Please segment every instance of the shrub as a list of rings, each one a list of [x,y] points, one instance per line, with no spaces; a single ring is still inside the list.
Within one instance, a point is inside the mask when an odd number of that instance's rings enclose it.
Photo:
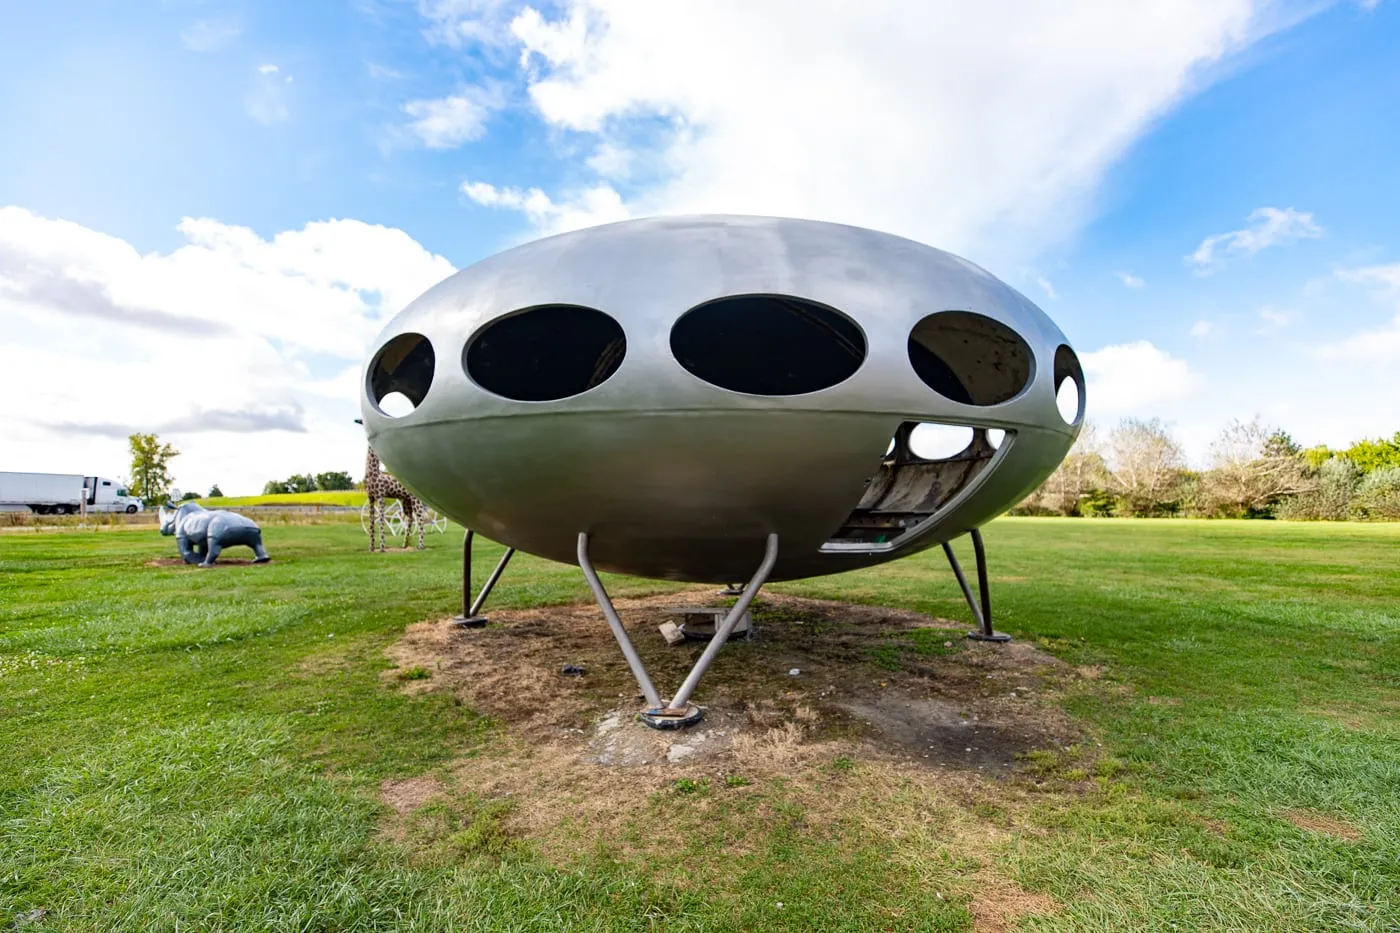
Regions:
[[[1350,517],[1361,474],[1354,464],[1346,457],[1335,457],[1324,462],[1318,470],[1316,488],[1287,500],[1280,504],[1276,511],[1277,517],[1296,520],[1344,520]]]
[[[1400,466],[1378,467],[1365,475],[1357,485],[1351,513],[1358,518],[1376,520],[1400,520]]]

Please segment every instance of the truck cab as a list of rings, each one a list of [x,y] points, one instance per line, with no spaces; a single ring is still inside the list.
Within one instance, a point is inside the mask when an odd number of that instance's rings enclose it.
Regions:
[[[127,488],[116,481],[102,477],[91,476],[84,478],[84,493],[88,512],[116,512],[135,513],[144,509],[144,504],[141,499],[131,496]]]

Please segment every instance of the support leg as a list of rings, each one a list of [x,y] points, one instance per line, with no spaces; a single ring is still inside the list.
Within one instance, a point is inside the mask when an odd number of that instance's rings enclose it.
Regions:
[[[768,534],[763,561],[735,604],[716,628],[715,633],[679,689],[668,703],[663,704],[589,559],[587,533],[580,533],[578,544],[579,563],[648,703],[648,707],[640,717],[646,725],[660,729],[676,728],[698,722],[703,714],[701,709],[688,702],[695,688],[770,574],[778,557],[778,535]]]
[[[209,567],[214,565],[222,550],[221,544],[212,536],[209,536],[206,540],[205,555],[200,564],[201,567]]]
[[[254,563],[266,563],[271,559],[262,542],[260,531],[255,536],[251,545],[255,555]]]
[[[995,631],[992,624],[989,582],[985,549],[980,530],[974,528],[970,533],[973,543],[977,566],[979,594],[975,598],[967,580],[950,544],[945,542],[943,548],[978,627],[966,634],[969,639],[1001,643],[1011,641],[1011,635]]]
[[[489,620],[480,613],[490,593],[500,578],[515,552],[515,548],[508,548],[505,552],[474,601],[471,596],[471,557],[474,532],[469,529],[464,533],[463,550],[463,568],[462,613],[453,620],[455,626],[463,628],[482,628]]]
[[[577,549],[579,564],[629,665],[650,708],[661,708],[662,702],[634,646],[626,632],[588,556],[588,533],[579,533]]]
[[[743,595],[743,586],[739,584],[729,583],[724,589],[719,591],[719,595],[730,597],[735,597]]]

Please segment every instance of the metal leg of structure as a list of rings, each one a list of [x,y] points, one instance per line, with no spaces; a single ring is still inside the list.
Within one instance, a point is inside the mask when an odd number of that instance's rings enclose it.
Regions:
[[[763,561],[736,603],[717,627],[710,641],[674,696],[667,704],[662,702],[588,557],[588,534],[580,533],[578,543],[578,557],[580,565],[649,705],[640,717],[644,724],[657,729],[674,729],[693,724],[702,718],[703,710],[688,702],[697,685],[770,574],[778,556],[778,535],[768,534]]]
[[[588,557],[588,533],[579,533],[577,549],[579,564],[589,584],[649,706],[656,709],[662,706],[659,695],[650,678],[614,607]]]
[[[719,590],[719,595],[729,597],[735,597],[743,595],[744,590],[742,585],[731,583],[726,585],[725,589]]]
[[[669,704],[669,709],[684,709],[699,681],[769,576],[778,556],[778,537],[776,533],[770,533],[767,538],[764,558],[753,577],[745,587],[743,594],[728,612],[724,620],[717,628],[710,642]]]
[[[977,565],[979,598],[975,597],[950,544],[945,541],[943,548],[970,609],[978,628],[967,633],[967,637],[974,640],[1002,643],[1010,641],[1012,636],[994,631],[992,623],[989,582],[984,542],[978,529],[973,529],[971,533]]]
[[[465,532],[463,546],[462,598],[462,613],[453,620],[454,625],[461,628],[482,628],[488,621],[487,617],[479,614],[488,596],[501,576],[514,553],[515,548],[508,548],[489,577],[474,601],[471,596],[471,583],[472,543],[475,533],[469,529]]]

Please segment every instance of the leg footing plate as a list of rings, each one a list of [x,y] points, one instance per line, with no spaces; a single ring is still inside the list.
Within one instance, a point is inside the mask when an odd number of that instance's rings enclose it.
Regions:
[[[657,708],[647,709],[638,714],[641,722],[651,728],[659,730],[674,730],[687,727],[699,722],[703,717],[703,709],[693,704],[687,704],[684,708],[677,710],[666,708]]]
[[[1005,633],[995,632],[987,634],[977,630],[973,630],[968,632],[966,636],[968,639],[998,643],[1004,643],[1012,640],[1012,636]]]

